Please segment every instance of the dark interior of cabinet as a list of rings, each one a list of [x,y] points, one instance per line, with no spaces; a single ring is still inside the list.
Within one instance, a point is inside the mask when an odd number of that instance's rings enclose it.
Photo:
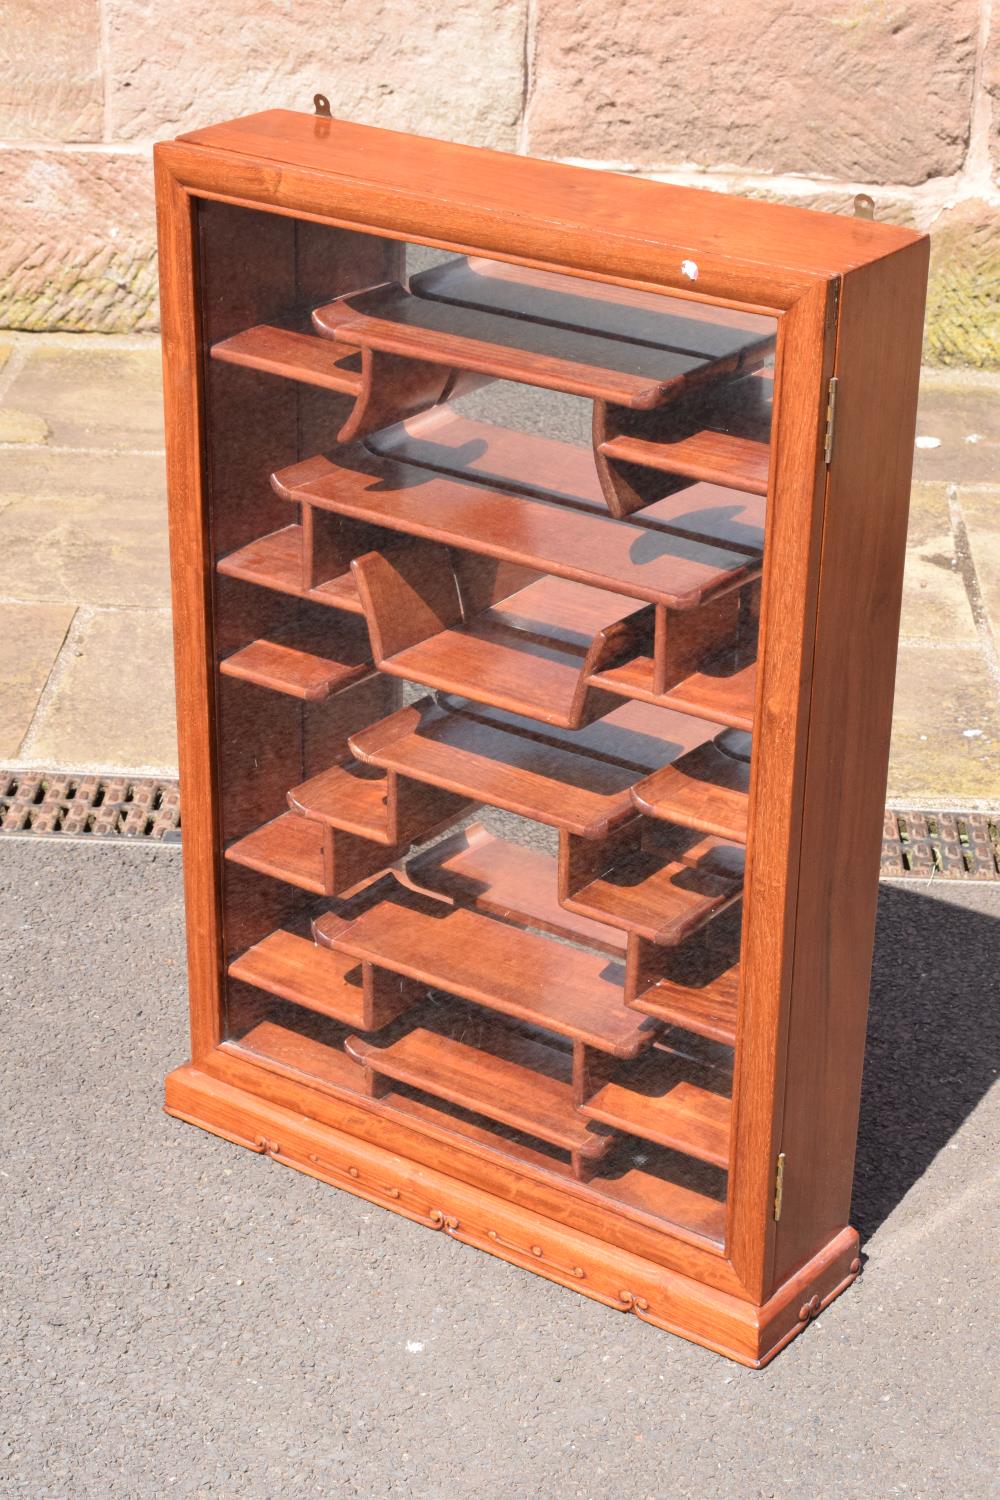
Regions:
[[[198,206],[206,449],[218,680],[216,710],[229,1050],[261,1067],[398,1117],[435,1138],[557,1179],[569,1192],[719,1245],[724,1233],[757,638],[773,379],[774,319],[441,251],[204,200]]]

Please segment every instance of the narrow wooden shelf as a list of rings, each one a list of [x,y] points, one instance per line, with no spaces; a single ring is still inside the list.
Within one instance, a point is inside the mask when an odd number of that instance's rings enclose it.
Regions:
[[[685,1079],[683,1061],[679,1064],[656,1048],[644,1059],[630,1068],[620,1081],[609,1081],[580,1108],[585,1117],[723,1168],[728,1168],[731,1106],[730,1098]]]
[[[218,669],[225,675],[242,680],[307,701],[319,701],[373,671],[370,663],[347,665],[270,640],[258,639],[221,661]]]
[[[276,473],[271,482],[282,498],[318,505],[363,521],[515,563],[555,576],[632,598],[681,610],[695,607],[705,599],[748,580],[759,571],[759,562],[744,553],[666,529],[637,537],[635,526],[606,515],[570,509],[556,497],[546,499],[445,476],[412,463],[376,457],[355,446],[330,457],[321,455]]]
[[[629,788],[666,761],[682,755],[711,736],[712,725],[638,704],[626,704],[582,731],[561,731],[515,716],[454,700],[439,704],[424,698],[350,738],[351,751],[361,760],[459,793],[465,797],[588,837],[598,837],[635,814]]]
[[[348,1054],[378,1075],[431,1094],[587,1159],[600,1158],[610,1142],[606,1134],[596,1133],[574,1106],[568,1057],[549,1045],[511,1033],[474,1028],[475,1045],[468,1045],[457,1037],[418,1026],[385,1045],[349,1038],[345,1044]]]
[[[610,867],[572,891],[561,890],[561,904],[567,909],[634,933],[662,946],[679,945],[739,897],[743,880],[712,868],[709,850],[703,863],[677,858],[658,849],[638,847],[616,859]]]
[[[745,366],[766,355],[775,347],[774,319],[737,310],[708,306],[662,295],[478,257],[455,257],[440,265],[410,277],[410,291],[417,296],[607,337],[656,348],[668,348],[698,356],[738,357]]]
[[[703,745],[633,786],[631,794],[636,807],[646,815],[704,831],[723,839],[745,844],[747,839],[748,796],[750,769],[747,762],[724,753],[714,744]]]
[[[606,458],[633,463],[657,470],[718,484],[730,489],[765,497],[768,488],[769,444],[752,439],[710,430],[703,430],[673,441],[657,441],[624,435],[606,439],[600,443],[600,451]]]
[[[621,523],[609,517],[606,498],[595,467],[593,448],[466,417],[444,403],[424,413],[369,435],[365,446],[376,456],[504,492],[534,497],[552,504],[584,511],[625,529],[613,534],[628,536],[645,569],[654,566],[656,552],[646,561],[642,551],[654,545],[634,537],[635,527],[672,537],[686,536],[726,551],[743,552],[759,561],[764,541],[764,506],[760,498],[722,485],[702,482],[687,484],[660,499],[650,501]]]
[[[623,931],[561,907],[557,897],[557,861],[552,855],[491,835],[481,824],[472,824],[405,862],[406,877],[418,887],[447,897],[457,904],[520,926],[565,937],[620,958],[627,943]]]
[[[753,729],[757,674],[756,660],[730,671],[703,670],[693,673],[659,696],[653,691],[654,663],[652,657],[642,656],[594,675],[592,681],[603,688],[627,698],[658,705],[683,713],[693,714],[710,721],[747,731]]]
[[[237,1037],[227,1039],[220,1045],[223,1051],[242,1060],[261,1066],[278,1075],[329,1093],[355,1097],[364,1090],[365,1072],[361,1065],[339,1048],[317,1040],[277,1021],[268,1019],[258,1022]]]
[[[331,348],[330,343],[315,335],[262,323],[211,346],[211,358],[239,365],[355,396],[360,393],[361,375],[357,365],[357,356]]]
[[[739,964],[735,963],[716,978],[700,985],[687,984],[671,979],[659,979],[629,1003],[631,1007],[662,1022],[685,1029],[730,1046],[735,1045],[736,1036],[740,974]]]
[[[230,976],[356,1029],[371,1031],[382,1027],[408,1009],[415,999],[413,987],[393,976],[375,976],[355,959],[281,929],[272,933],[229,965]]]
[[[387,802],[387,783],[385,777],[365,775],[362,768],[348,763],[335,765],[288,792],[288,799],[293,811],[319,823],[326,823],[364,838],[386,844],[391,843]]]
[[[219,573],[298,597],[315,601],[357,614],[363,611],[352,574],[348,571],[312,588],[304,588],[303,531],[301,525],[293,524],[256,539],[244,547],[220,560],[217,565]]]
[[[529,317],[511,317],[412,295],[399,283],[390,283],[337,299],[312,314],[317,331],[353,348],[374,350],[459,370],[465,370],[639,409],[649,409],[673,398],[690,383],[735,372],[741,364],[741,347],[753,342],[727,332],[726,353],[689,354],[659,345],[652,346],[556,323],[531,321]]]
[[[315,920],[316,938],[365,961],[494,1010],[621,1057],[633,1057],[652,1041],[655,1028],[623,1005],[623,968],[609,962],[607,956],[570,947],[547,937],[502,924],[476,912],[438,902],[415,901],[405,887],[399,885],[353,919],[332,913]]]
[[[229,846],[224,852],[227,860],[318,894],[329,894],[325,851],[325,831],[321,825],[287,811]]]

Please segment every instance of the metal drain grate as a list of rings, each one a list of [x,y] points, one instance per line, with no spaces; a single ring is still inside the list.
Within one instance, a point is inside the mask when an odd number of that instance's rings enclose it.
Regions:
[[[884,824],[881,869],[882,876],[940,877],[951,879],[979,879],[1000,880],[1000,814],[978,814],[908,811],[886,811]]]
[[[125,777],[83,776],[56,773],[0,771],[0,833],[64,834],[73,836],[150,838],[172,843],[180,842],[180,802],[177,782],[154,779],[137,780]]]

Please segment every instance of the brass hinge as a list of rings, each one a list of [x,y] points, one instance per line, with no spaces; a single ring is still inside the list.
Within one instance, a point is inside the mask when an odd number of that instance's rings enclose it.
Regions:
[[[826,418],[826,424],[824,444],[824,461],[828,466],[831,462],[834,439],[838,378],[834,376],[829,379]]]
[[[782,1210],[784,1170],[785,1166],[785,1152],[780,1152],[777,1158],[775,1176],[774,1201],[774,1208],[773,1217],[776,1222],[780,1220]]]

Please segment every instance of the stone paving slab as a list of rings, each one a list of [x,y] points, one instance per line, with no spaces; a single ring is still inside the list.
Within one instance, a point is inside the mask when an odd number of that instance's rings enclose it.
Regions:
[[[0,760],[9,761],[17,757],[35,713],[37,703],[61,649],[75,612],[72,606],[64,604],[0,603],[0,723]]]
[[[57,768],[124,771],[150,768],[167,775],[176,765],[165,615],[151,615],[169,604],[158,341],[154,338],[9,334],[0,345],[0,552],[5,560],[0,601],[74,606],[85,613],[73,625],[75,645],[64,644],[18,746],[5,757],[10,764],[38,767],[42,753],[66,757]],[[905,580],[889,789],[891,804],[996,809],[1000,793],[1000,378],[966,372],[926,371],[922,383]],[[122,663],[147,692],[127,713],[103,685],[122,676]],[[117,628],[102,611],[121,614]],[[68,654],[84,648],[82,661]]]

